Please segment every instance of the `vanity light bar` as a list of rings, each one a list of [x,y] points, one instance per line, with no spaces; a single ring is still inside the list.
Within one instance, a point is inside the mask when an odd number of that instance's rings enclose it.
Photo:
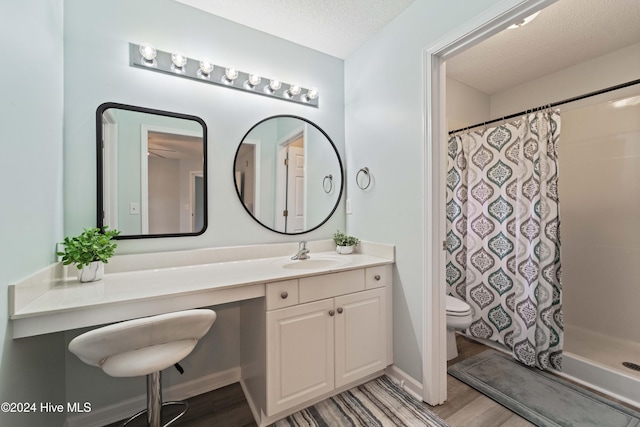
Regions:
[[[318,91],[314,88],[303,88],[296,84],[291,84],[250,73],[244,72],[232,67],[227,67],[216,65],[206,60],[198,60],[187,57],[178,52],[166,52],[158,50],[149,45],[141,45],[130,43],[130,66],[163,73],[244,91],[318,108]]]

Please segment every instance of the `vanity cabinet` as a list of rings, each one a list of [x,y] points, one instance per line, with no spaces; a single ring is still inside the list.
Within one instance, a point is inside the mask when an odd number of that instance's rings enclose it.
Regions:
[[[386,368],[386,307],[385,289],[376,289],[335,298],[334,302],[336,309],[334,330],[335,334],[335,388],[340,387],[355,381],[365,376]]]
[[[387,266],[382,266],[266,284],[266,415],[271,416],[303,404],[384,369],[391,361],[388,357],[389,338],[387,297],[388,271]]]
[[[267,415],[275,414],[334,390],[334,318],[328,313],[334,313],[334,301],[329,299],[268,312],[266,321],[267,333]]]

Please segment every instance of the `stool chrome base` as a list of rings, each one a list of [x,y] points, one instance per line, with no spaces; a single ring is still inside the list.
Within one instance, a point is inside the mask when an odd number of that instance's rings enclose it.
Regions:
[[[184,415],[187,411],[189,406],[186,401],[172,401],[162,402],[161,372],[155,372],[147,375],[147,409],[142,410],[131,417],[120,426],[124,427],[134,420],[147,413],[147,427],[168,427]],[[179,405],[185,407],[182,411],[164,425],[161,424],[162,406],[176,406]]]

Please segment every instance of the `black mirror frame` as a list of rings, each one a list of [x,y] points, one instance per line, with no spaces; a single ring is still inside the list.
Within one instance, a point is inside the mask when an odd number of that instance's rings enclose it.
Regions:
[[[112,108],[144,113],[159,115],[198,122],[202,126],[203,132],[203,190],[204,194],[203,219],[203,226],[201,230],[196,232],[184,233],[147,234],[133,235],[120,235],[114,238],[119,240],[132,239],[176,237],[184,237],[197,236],[203,234],[206,230],[208,226],[208,164],[207,147],[208,143],[207,132],[207,127],[204,121],[200,117],[172,112],[111,102],[107,102],[100,105],[96,111],[96,147],[97,169],[97,210],[96,214],[97,222],[97,228],[103,230],[105,226],[104,221],[104,183],[102,129],[102,116],[105,111]]]
[[[326,223],[333,215],[341,202],[344,189],[345,178],[344,169],[342,163],[342,159],[333,141],[324,130],[310,120],[299,116],[283,114],[271,116],[261,120],[250,128],[244,135],[239,144],[234,157],[234,164],[232,170],[232,180],[240,203],[252,219],[265,228],[276,233],[284,235],[299,235],[307,233],[317,229]],[[309,124],[321,132],[330,144],[336,155],[340,169],[341,178],[340,183],[340,190],[338,194],[337,200],[333,208],[328,214],[326,218],[316,226],[302,232],[292,233],[284,232],[276,230],[264,224],[255,217],[242,201],[242,197],[238,188],[235,184],[235,166],[239,152],[243,142],[252,131],[258,126],[264,122],[275,118],[292,118],[301,120]]]

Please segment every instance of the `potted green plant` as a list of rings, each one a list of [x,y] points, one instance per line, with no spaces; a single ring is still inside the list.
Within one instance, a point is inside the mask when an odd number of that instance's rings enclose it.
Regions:
[[[65,237],[62,243],[65,250],[56,254],[62,257],[62,262],[64,265],[75,264],[78,270],[78,280],[81,282],[89,282],[102,279],[104,272],[104,264],[108,263],[108,259],[113,256],[117,244],[111,240],[121,232],[114,230],[108,230],[106,226],[103,230],[96,228],[91,228],[83,229],[82,233],[75,237]]]
[[[353,236],[350,236],[337,230],[333,236],[334,243],[336,244],[336,251],[340,254],[348,254],[352,253],[354,249],[359,243],[359,239]]]

